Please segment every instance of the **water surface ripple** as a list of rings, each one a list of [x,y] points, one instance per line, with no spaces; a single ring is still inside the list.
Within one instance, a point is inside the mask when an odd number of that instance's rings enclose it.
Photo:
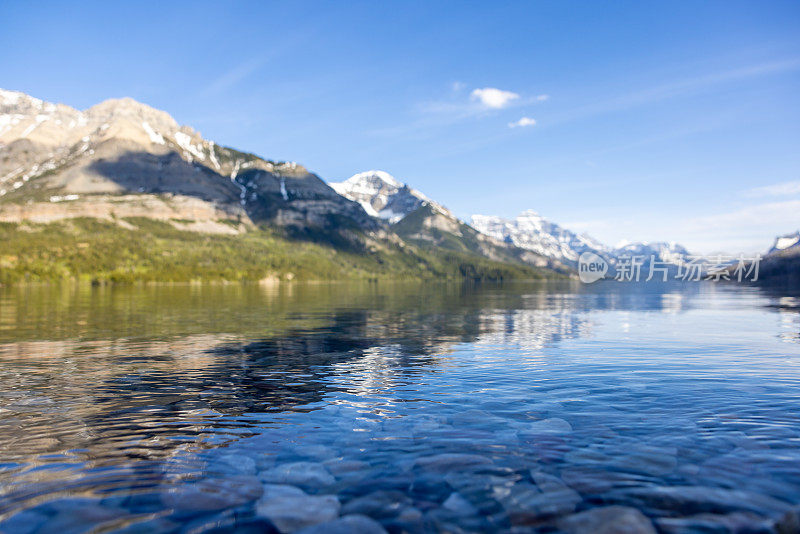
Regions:
[[[601,524],[635,525],[633,532],[769,532],[800,500],[800,320],[796,296],[728,286],[635,286],[613,283],[588,286],[549,283],[496,286],[357,284],[261,286],[47,287],[0,288],[0,532],[219,532],[238,530],[294,532],[318,524],[322,530],[413,532],[441,531],[592,532]]]

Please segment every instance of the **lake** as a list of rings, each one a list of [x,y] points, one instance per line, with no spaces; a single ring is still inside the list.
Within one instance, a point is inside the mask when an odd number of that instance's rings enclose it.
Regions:
[[[682,285],[547,282],[494,285],[384,283],[118,287],[34,286],[0,289],[0,532],[297,532],[433,532],[597,532],[601,526],[629,526],[629,532],[768,532],[800,499],[800,299],[797,295],[709,283]]]

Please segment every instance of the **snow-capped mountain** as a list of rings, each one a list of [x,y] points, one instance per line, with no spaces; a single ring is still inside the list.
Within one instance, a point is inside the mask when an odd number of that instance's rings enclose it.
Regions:
[[[689,251],[681,245],[674,242],[637,242],[620,244],[610,252],[612,256],[617,258],[626,256],[650,258],[651,256],[662,262],[678,264],[686,260],[687,257],[691,255]]]
[[[499,241],[478,231],[460,220],[446,208],[418,191],[401,182],[385,171],[372,170],[356,174],[343,182],[330,184],[333,189],[346,198],[359,203],[367,213],[378,219],[383,219],[389,222],[393,231],[404,240],[426,249],[433,248],[477,255],[496,261],[519,263],[562,270],[564,266],[529,250],[521,249],[510,243]]]
[[[800,248],[800,231],[797,232],[777,237],[772,247],[768,250],[768,254],[794,248]]]
[[[528,209],[514,219],[510,220],[495,216],[481,215],[472,215],[470,224],[479,231],[497,239],[567,264],[575,264],[582,252],[589,251],[604,254],[610,254],[610,249],[599,242],[588,236],[578,234],[547,220],[534,211]]]
[[[399,181],[387,172],[378,170],[372,170],[356,174],[342,182],[328,184],[341,195],[360,204],[368,214],[387,220],[391,223],[397,222],[410,213],[427,204],[433,205],[436,209],[450,214],[446,208],[431,200],[420,192]]]
[[[370,231],[381,227],[356,204],[340,196],[318,177],[297,163],[272,161],[217,145],[189,127],[179,125],[169,114],[128,98],[107,100],[83,111],[64,105],[50,103],[19,92],[0,90],[0,206],[0,220],[26,219],[44,221],[81,216],[149,217],[162,219],[203,221],[197,228],[230,232],[233,226],[214,222],[235,220],[247,225],[257,221],[269,221],[281,226],[301,229],[334,227],[332,218],[344,216]]]
[[[796,288],[800,286],[800,231],[794,233],[778,236],[772,246],[760,260],[757,270],[758,276],[756,281],[761,284]]]
[[[568,265],[576,265],[581,254],[588,251],[601,255],[613,263],[619,258],[625,256],[634,256],[647,258],[654,257],[659,261],[676,264],[684,261],[689,252],[683,247],[675,243],[625,243],[615,248],[609,247],[586,235],[580,235],[544,218],[534,211],[528,209],[514,219],[510,220],[495,216],[473,215],[470,221],[473,227],[487,235]]]

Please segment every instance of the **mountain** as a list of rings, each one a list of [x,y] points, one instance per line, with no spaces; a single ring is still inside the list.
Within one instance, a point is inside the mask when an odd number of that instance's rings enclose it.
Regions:
[[[684,262],[691,253],[679,244],[658,242],[650,243],[625,243],[615,248],[609,247],[586,235],[580,235],[544,218],[534,211],[528,209],[514,219],[510,220],[495,216],[473,215],[471,219],[472,226],[484,234],[573,267],[577,266],[580,255],[585,252],[592,252],[605,258],[613,265],[626,256],[636,256],[648,259],[653,257],[658,261],[674,264]]]
[[[790,250],[796,248],[800,248],[800,231],[797,232],[777,237],[772,247],[768,250],[768,254],[773,254],[781,251]]]
[[[378,170],[372,170],[356,174],[342,182],[329,184],[331,187],[341,195],[360,204],[368,214],[387,220],[391,223],[397,222],[404,217],[427,203],[435,206],[440,211],[449,213],[444,207],[432,201],[420,192],[397,180],[387,172]]]
[[[390,226],[396,216],[430,203],[417,192],[403,187],[382,189],[386,203],[377,198],[369,203],[370,210],[384,213],[384,218],[371,216],[362,205],[338,193],[324,181],[297,163],[274,161],[216,144],[189,127],[179,125],[169,114],[128,98],[108,100],[83,111],[11,91],[0,90],[0,269],[0,283],[22,279],[89,278],[94,280],[287,279],[295,278],[412,277],[468,276],[472,278],[541,277],[543,272],[519,260],[509,264],[472,251],[453,256],[403,240]]]
[[[767,253],[760,261],[758,268],[758,282],[764,285],[773,286],[789,286],[796,289],[800,286],[800,231],[777,237]]]
[[[683,246],[674,242],[635,242],[620,244],[609,252],[612,258],[618,258],[625,256],[632,256],[648,258],[652,257],[661,262],[673,264],[678,264],[688,260],[691,253]]]
[[[231,232],[231,226],[217,224],[220,219],[236,220],[245,227],[266,220],[286,228],[331,227],[336,217],[350,218],[357,226],[374,231],[381,229],[358,205],[343,198],[318,177],[296,163],[274,162],[218,145],[186,126],[181,126],[168,114],[128,98],[109,100],[83,111],[42,101],[18,92],[2,91],[0,95],[0,197],[4,202],[0,220],[26,219],[44,221],[68,218],[78,214],[100,214],[104,212],[164,219],[190,219],[208,231]]]
[[[608,255],[611,250],[592,238],[584,235],[580,235],[547,220],[534,211],[528,210],[523,212],[513,220],[508,220],[497,216],[479,215],[472,215],[471,220],[472,226],[484,234],[566,264],[576,266],[581,253],[588,251],[598,253],[602,255]]]
[[[477,255],[495,261],[516,264],[531,265],[565,273],[569,272],[564,265],[535,253],[494,239],[481,233],[458,219],[445,209],[434,203],[426,203],[391,226],[393,230],[406,241],[426,250],[448,251],[470,255]]]
[[[519,263],[565,271],[563,265],[542,255],[493,238],[482,233],[460,220],[443,205],[430,199],[422,193],[401,182],[385,171],[373,170],[356,174],[342,182],[330,184],[336,191],[351,200],[360,203],[369,214],[392,223],[391,229],[406,241],[427,249],[445,250],[457,253],[475,254],[496,261]]]

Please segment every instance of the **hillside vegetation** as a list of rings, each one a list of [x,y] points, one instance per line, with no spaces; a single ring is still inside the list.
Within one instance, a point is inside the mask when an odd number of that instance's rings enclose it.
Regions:
[[[205,234],[177,229],[167,222],[144,218],[128,218],[119,221],[79,218],[45,224],[23,223],[0,223],[0,284],[34,281],[80,280],[97,283],[147,281],[174,282],[203,281],[239,281],[446,278],[461,278],[477,280],[532,279],[543,277],[542,271],[529,266],[497,262],[473,255],[451,251],[424,251],[408,245],[384,245],[381,249],[343,250],[321,241],[316,243],[307,236],[302,239],[292,238],[266,226],[238,235]]]

